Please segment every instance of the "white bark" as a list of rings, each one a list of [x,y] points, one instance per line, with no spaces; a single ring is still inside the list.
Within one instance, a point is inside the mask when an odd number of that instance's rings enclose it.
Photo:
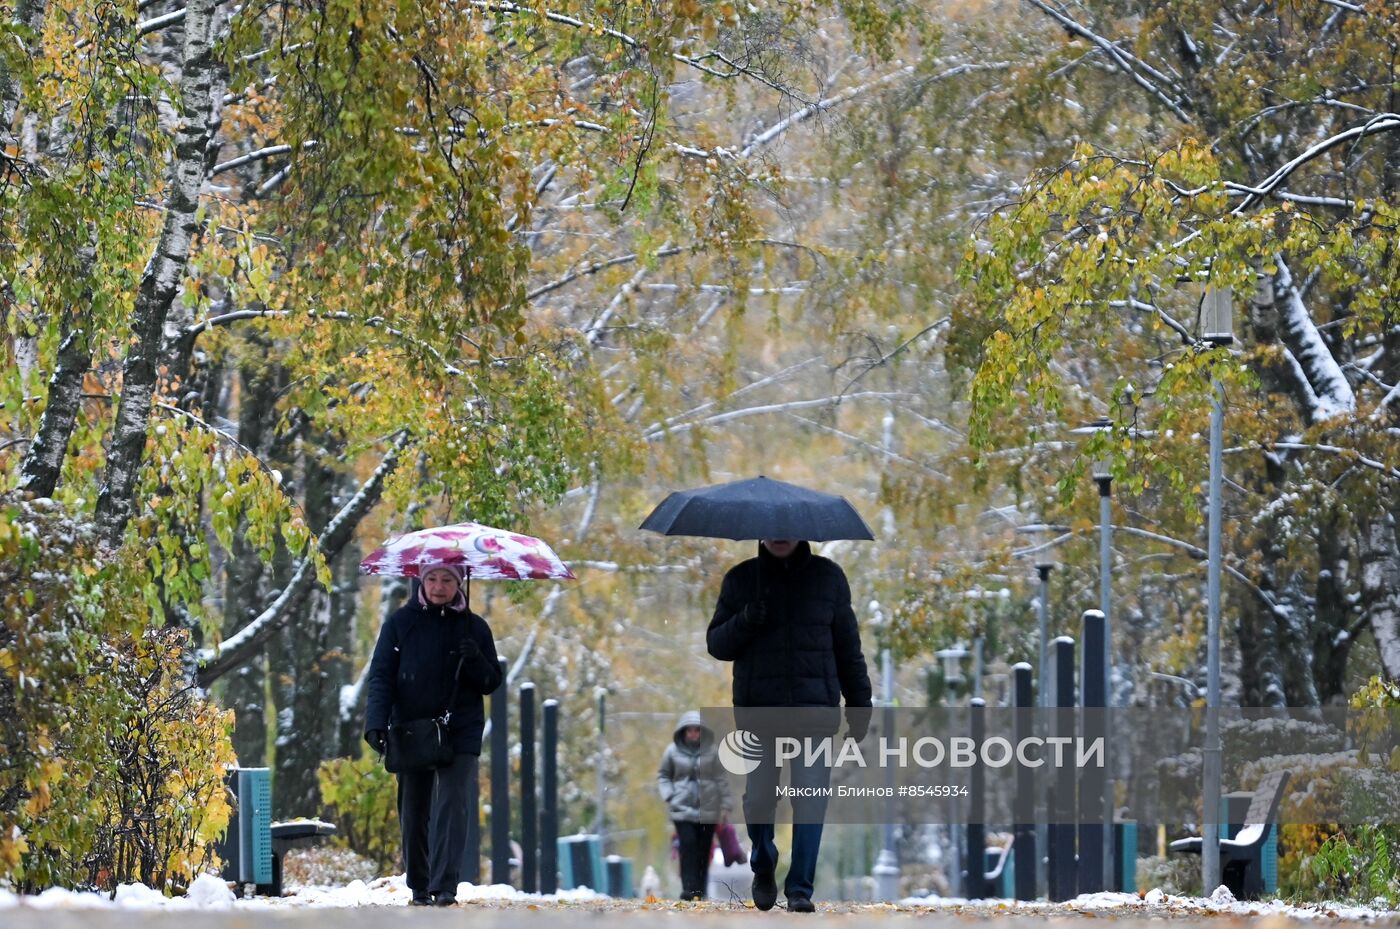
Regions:
[[[216,128],[222,90],[214,87],[220,66],[213,47],[218,0],[193,0],[185,9],[185,30],[180,87],[182,122],[176,138],[175,155],[168,173],[169,196],[164,223],[152,255],[143,272],[132,315],[131,338],[124,362],[121,395],[96,515],[101,535],[110,546],[118,545],[133,510],[133,498],[144,450],[165,322],[183,279],[198,226],[199,196],[207,174],[208,144]]]
[[[1397,536],[1394,515],[1382,512],[1361,528],[1361,594],[1384,673],[1390,680],[1400,680],[1400,540]]]

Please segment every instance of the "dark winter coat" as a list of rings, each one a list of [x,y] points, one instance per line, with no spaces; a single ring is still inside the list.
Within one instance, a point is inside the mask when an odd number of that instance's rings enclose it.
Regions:
[[[485,620],[474,613],[449,609],[445,606],[423,606],[415,600],[393,613],[381,628],[370,666],[367,682],[368,694],[365,731],[387,730],[392,723],[441,716],[453,691],[453,675],[462,659],[459,685],[448,726],[457,754],[480,754],[485,715],[483,696],[496,690],[503,680],[492,634]]]
[[[707,635],[708,651],[716,659],[734,662],[733,699],[734,707],[837,707],[843,697],[847,707],[871,707],[872,692],[846,575],[833,561],[812,554],[809,544],[802,541],[787,559],[778,559],[760,544],[758,557],[742,562],[727,572]],[[766,620],[759,622],[746,607],[760,598],[766,603]]]
[[[719,761],[714,733],[703,724],[700,712],[690,711],[682,716],[674,732],[673,740],[663,754],[657,776],[658,792],[667,805],[670,820],[680,822],[715,823],[732,810],[732,799],[726,774]],[[699,743],[694,745],[687,742],[684,735],[685,728],[692,725],[701,726],[702,734]]]

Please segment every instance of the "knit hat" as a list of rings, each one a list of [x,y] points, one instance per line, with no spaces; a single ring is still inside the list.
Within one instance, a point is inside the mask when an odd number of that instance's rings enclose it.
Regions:
[[[463,565],[458,564],[440,563],[425,565],[420,568],[419,575],[420,579],[426,579],[429,573],[436,570],[442,570],[452,574],[459,584],[463,583],[465,576],[465,570]]]

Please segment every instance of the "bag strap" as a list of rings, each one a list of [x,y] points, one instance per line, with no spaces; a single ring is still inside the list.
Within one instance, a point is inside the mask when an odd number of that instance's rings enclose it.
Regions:
[[[444,712],[440,718],[445,724],[450,722],[452,708],[460,688],[460,676],[465,659],[464,655],[458,662],[454,675],[454,684]]]

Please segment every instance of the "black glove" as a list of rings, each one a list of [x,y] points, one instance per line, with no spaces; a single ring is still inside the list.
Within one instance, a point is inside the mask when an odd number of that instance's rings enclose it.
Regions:
[[[848,706],[845,713],[848,733],[848,737],[857,742],[863,741],[868,733],[873,711],[871,707],[852,707]]]
[[[366,742],[373,750],[382,755],[386,752],[387,735],[386,731],[382,729],[372,729],[365,732],[364,737]]]
[[[763,625],[768,621],[769,613],[766,601],[756,600],[746,604],[743,612],[743,616],[746,622],[753,625]]]
[[[470,661],[477,657],[481,654],[480,647],[474,638],[464,637],[458,641],[457,652],[458,657]]]

